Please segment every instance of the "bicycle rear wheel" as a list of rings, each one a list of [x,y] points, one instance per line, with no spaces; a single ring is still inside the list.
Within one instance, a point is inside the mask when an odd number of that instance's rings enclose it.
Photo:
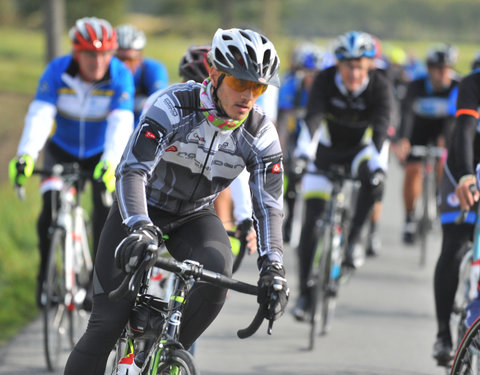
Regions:
[[[61,354],[66,348],[65,344],[70,331],[69,326],[71,317],[71,313],[65,305],[65,295],[66,291],[65,286],[64,252],[65,246],[65,233],[63,229],[57,228],[54,232],[51,242],[47,271],[47,276],[45,288],[45,304],[43,308],[44,334],[44,351],[48,369],[53,372],[58,366]]]
[[[199,372],[195,365],[193,356],[187,351],[183,349],[177,349],[172,351],[167,355],[167,359],[158,365],[158,375],[195,375],[199,374]]]
[[[477,319],[467,332],[457,350],[450,373],[452,375],[459,375],[480,374],[480,319]]]

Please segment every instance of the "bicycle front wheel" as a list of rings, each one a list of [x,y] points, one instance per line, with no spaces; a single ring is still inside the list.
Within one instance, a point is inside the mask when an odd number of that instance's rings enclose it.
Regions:
[[[52,237],[48,262],[46,283],[44,288],[45,302],[43,309],[44,333],[44,349],[47,367],[50,371],[54,371],[58,367],[61,354],[66,349],[65,344],[67,342],[69,331],[70,313],[64,303],[66,290],[65,285],[64,252],[65,244],[65,233],[63,229],[57,227]]]
[[[325,318],[323,308],[325,301],[325,296],[326,288],[329,282],[329,272],[324,271],[328,269],[330,253],[329,249],[330,241],[329,231],[322,227],[322,232],[319,236],[312,266],[311,289],[311,313],[310,317],[309,350],[314,349],[316,337],[318,334],[318,323],[321,323],[323,331],[323,323]]]
[[[453,375],[459,375],[480,374],[480,319],[477,319],[467,332],[457,350],[452,366],[450,374]]]
[[[195,365],[193,356],[187,351],[182,349],[177,349],[172,351],[167,355],[167,359],[158,365],[158,375],[195,375],[199,374],[199,372]]]

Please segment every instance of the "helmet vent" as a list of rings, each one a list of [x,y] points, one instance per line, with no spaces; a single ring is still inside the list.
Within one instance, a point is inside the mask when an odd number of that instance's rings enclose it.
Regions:
[[[215,49],[215,60],[219,62],[221,65],[228,66],[229,64],[227,60],[226,60],[224,56],[219,49]]]
[[[230,52],[233,56],[236,61],[243,67],[247,66],[246,65],[241,53],[239,49],[233,46],[230,46],[229,49]]]
[[[252,41],[251,36],[244,32],[245,31],[240,30],[240,33],[242,36],[250,41]]]

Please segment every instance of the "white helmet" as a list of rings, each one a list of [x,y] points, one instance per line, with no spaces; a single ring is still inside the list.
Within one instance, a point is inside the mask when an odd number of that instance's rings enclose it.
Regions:
[[[264,84],[270,84],[279,87],[280,83],[278,73],[280,62],[279,58],[273,44],[264,36],[254,31],[247,29],[246,30],[234,28],[226,30],[219,28],[214,35],[212,43],[212,48],[209,54],[210,61],[213,66],[220,71],[227,73],[239,79],[256,82]]]
[[[363,57],[374,58],[376,53],[375,42],[371,35],[367,33],[359,31],[350,31],[338,37],[335,48],[335,55],[338,60],[358,59]]]
[[[146,37],[144,32],[131,25],[120,25],[116,27],[116,29],[119,49],[130,49],[141,50],[145,48],[146,42]]]

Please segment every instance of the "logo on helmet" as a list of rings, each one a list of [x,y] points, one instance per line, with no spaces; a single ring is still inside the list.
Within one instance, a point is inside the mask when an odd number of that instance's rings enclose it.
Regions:
[[[98,40],[94,40],[93,42],[93,46],[96,48],[100,48],[102,47],[102,43],[101,41],[97,39]]]
[[[262,77],[261,77],[257,79],[259,80],[258,81],[262,83],[266,83],[266,80]]]

